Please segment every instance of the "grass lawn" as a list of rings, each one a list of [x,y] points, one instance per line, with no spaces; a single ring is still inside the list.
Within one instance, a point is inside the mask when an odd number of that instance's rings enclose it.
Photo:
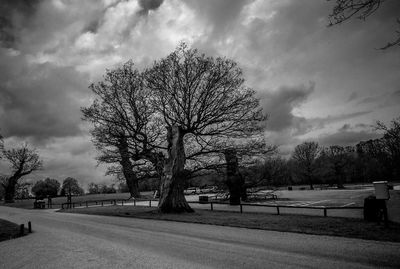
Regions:
[[[359,219],[345,218],[323,217],[295,215],[275,215],[255,213],[242,213],[222,211],[213,211],[197,209],[195,213],[179,214],[162,214],[158,213],[157,209],[146,207],[136,206],[110,206],[106,207],[99,207],[79,208],[64,210],[58,212],[88,214],[149,219],[173,221],[196,223],[257,229],[278,231],[303,233],[321,235],[326,235],[384,241],[400,242],[400,224],[396,223],[390,223],[388,228],[385,228],[383,224],[372,223]]]
[[[0,220],[0,241],[8,240],[11,239],[16,238],[20,236],[20,226],[14,223],[1,219]],[[28,233],[28,229],[25,228],[25,234],[27,234]]]

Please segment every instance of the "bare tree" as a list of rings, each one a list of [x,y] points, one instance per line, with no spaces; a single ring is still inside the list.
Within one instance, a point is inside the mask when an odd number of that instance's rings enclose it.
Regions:
[[[69,203],[72,195],[82,195],[84,192],[82,188],[80,187],[78,182],[77,179],[70,177],[66,177],[68,178],[64,179],[62,184],[61,191],[61,195],[64,196],[64,195],[68,197]]]
[[[33,172],[42,168],[42,161],[37,153],[35,149],[30,149],[27,144],[26,144],[19,148],[7,150],[3,150],[3,155],[6,160],[11,164],[11,168],[12,172],[10,176],[3,177],[2,181],[1,183],[5,191],[5,202],[10,203],[14,202],[14,198],[16,189],[19,179]]]
[[[165,58],[155,62],[152,68],[145,72],[147,86],[153,91],[154,95],[153,103],[158,112],[162,116],[167,127],[168,157],[164,166],[164,174],[161,189],[159,208],[161,212],[189,212],[193,211],[187,203],[183,194],[184,184],[187,177],[185,147],[185,136],[192,135],[196,137],[229,136],[238,136],[247,132],[251,132],[254,127],[253,122],[264,118],[259,107],[259,102],[254,96],[254,91],[243,86],[244,81],[241,70],[234,61],[224,58],[207,57],[194,49],[189,49],[185,44],[181,44],[176,50]]]
[[[329,26],[337,25],[355,16],[359,19],[364,20],[368,17],[374,13],[380,8],[384,1],[385,0],[327,0],[330,1],[337,1],[329,17],[330,22]],[[384,50],[391,47],[398,45],[400,46],[400,30],[396,30],[396,39],[390,42],[389,42],[384,46],[378,49]],[[398,17],[397,22],[398,26],[400,26],[400,20]]]
[[[346,176],[346,168],[350,166],[352,162],[352,157],[354,153],[354,148],[350,146],[345,147],[336,145],[334,145],[323,149],[322,154],[325,159],[329,162],[335,178],[337,186],[340,190],[344,188],[343,184]]]
[[[150,103],[152,98],[151,93],[148,89],[144,87],[142,76],[139,71],[135,69],[132,61],[128,61],[124,65],[113,70],[107,70],[106,74],[103,81],[96,84],[92,84],[89,88],[96,94],[96,98],[90,107],[81,109],[84,115],[83,119],[92,123],[95,126],[91,132],[94,144],[100,153],[98,160],[105,163],[118,163],[122,168],[116,170],[114,166],[107,172],[112,173],[123,173],[132,198],[141,196],[138,189],[138,179],[134,170],[136,161],[147,159],[154,162],[154,167],[160,171],[160,165],[163,161],[160,155],[162,137],[165,131],[161,129],[162,125],[159,120],[155,116],[155,112]]]
[[[380,140],[387,157],[390,168],[391,177],[396,178],[400,177],[400,121],[400,117],[391,120],[390,125],[386,125],[382,122],[377,122],[376,129],[384,131],[384,135]]]
[[[310,189],[313,189],[313,180],[316,168],[315,164],[319,154],[321,150],[317,142],[305,142],[296,146],[292,155],[292,158],[296,163],[297,168],[296,171],[299,175],[307,180],[310,185]]]

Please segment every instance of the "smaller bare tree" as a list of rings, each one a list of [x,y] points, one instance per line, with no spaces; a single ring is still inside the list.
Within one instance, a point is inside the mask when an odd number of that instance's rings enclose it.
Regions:
[[[336,145],[334,145],[323,149],[321,153],[323,158],[330,164],[338,189],[344,189],[344,181],[346,177],[346,170],[352,163],[352,158],[354,154],[354,148],[350,146],[345,147]]]
[[[297,170],[295,170],[299,176],[306,179],[310,185],[310,189],[313,190],[313,180],[316,168],[315,162],[319,155],[321,151],[320,147],[319,147],[318,143],[314,142],[305,142],[296,146],[292,155],[292,159],[295,161]]]
[[[3,156],[11,165],[12,172],[10,176],[3,177],[2,181],[1,183],[5,191],[5,202],[10,203],[14,202],[14,198],[16,189],[19,179],[33,172],[42,168],[42,161],[39,156],[35,149],[30,149],[26,143],[22,147],[14,149],[7,150],[3,150]]]

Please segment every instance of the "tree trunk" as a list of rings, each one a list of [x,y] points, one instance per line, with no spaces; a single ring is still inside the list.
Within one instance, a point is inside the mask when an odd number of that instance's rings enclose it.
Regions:
[[[340,189],[344,189],[343,180],[343,175],[341,174],[339,174],[337,178],[337,188]]]
[[[14,203],[15,192],[16,188],[16,183],[17,181],[12,178],[8,178],[10,179],[7,179],[7,182],[5,186],[3,185],[4,186],[5,194],[5,203]]]
[[[309,178],[310,190],[314,190],[313,185],[313,183],[312,176],[309,176]]]
[[[128,145],[126,137],[122,136],[119,140],[119,144],[118,148],[121,158],[120,164],[121,164],[123,172],[130,194],[131,197],[135,198],[139,198],[140,196],[139,188],[138,184],[138,180],[133,170],[133,166],[131,161],[129,155]]]
[[[238,167],[238,161],[235,149],[228,149],[224,151],[225,158],[227,165],[227,178],[226,183],[228,187],[230,195],[230,205],[239,205],[241,196],[245,201],[247,195],[243,192],[246,192],[246,188],[244,188],[244,181],[242,176],[240,175]]]
[[[161,213],[170,213],[193,212],[193,210],[186,201],[184,194],[184,183],[186,174],[184,168],[185,160],[185,156],[183,138],[184,135],[180,127],[177,126],[167,127],[168,156],[168,157],[164,166],[164,170],[162,178],[160,199],[158,207]]]
[[[315,189],[313,187],[313,177],[312,170],[309,164],[307,167],[307,173],[308,181],[310,185],[310,190],[311,190]]]
[[[164,171],[165,158],[164,154],[160,152],[150,152],[146,155],[147,157],[153,165],[157,174],[158,184],[158,190],[160,194],[161,192],[161,183],[164,173],[163,169]]]

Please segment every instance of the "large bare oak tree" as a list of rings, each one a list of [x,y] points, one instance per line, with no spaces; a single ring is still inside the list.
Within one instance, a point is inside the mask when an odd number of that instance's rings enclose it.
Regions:
[[[166,57],[154,63],[152,67],[145,72],[147,86],[154,93],[153,104],[159,115],[163,117],[167,131],[168,156],[165,163],[159,205],[160,212],[191,212],[192,210],[185,199],[183,191],[185,181],[187,177],[185,146],[185,137],[189,135],[196,137],[238,136],[247,132],[251,132],[255,121],[263,119],[258,100],[254,95],[255,93],[252,89],[245,87],[242,72],[235,62],[229,59],[208,57],[194,49],[190,49],[183,42],[175,51]]]

